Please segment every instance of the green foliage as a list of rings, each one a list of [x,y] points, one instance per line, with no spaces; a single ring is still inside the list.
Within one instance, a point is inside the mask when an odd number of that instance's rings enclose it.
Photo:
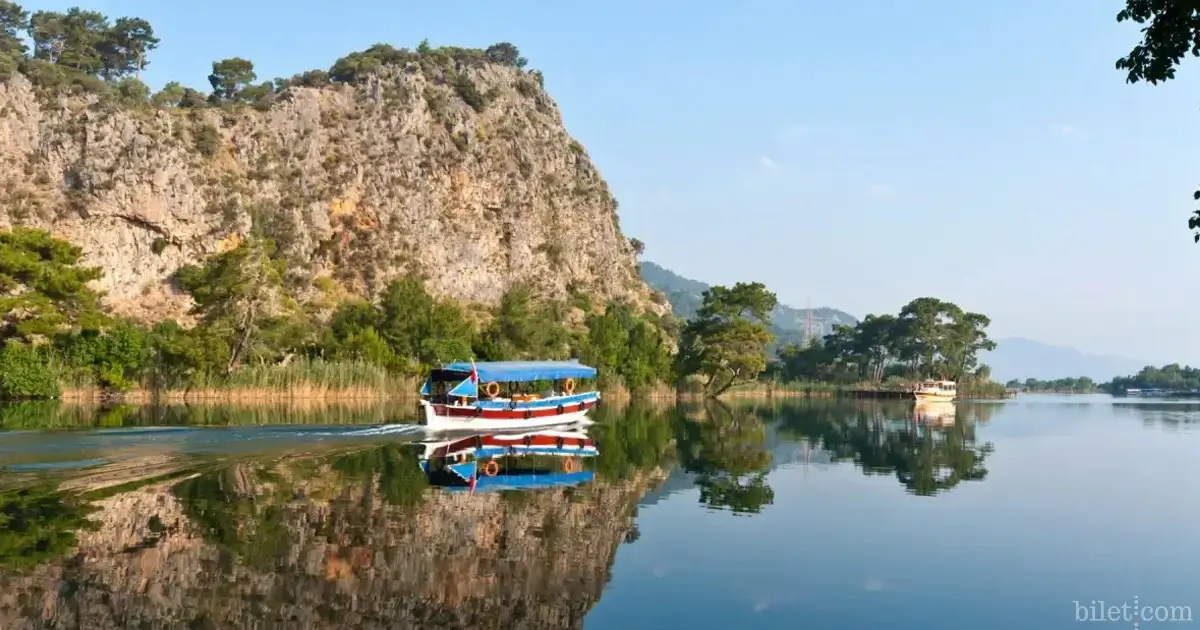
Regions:
[[[1022,390],[1032,392],[1077,393],[1089,393],[1100,391],[1098,385],[1089,377],[1084,376],[1076,378],[1062,378],[1050,380],[1044,380],[1032,378],[1028,378],[1023,381],[1018,379],[1013,379],[1005,384],[1005,388]]]
[[[977,388],[988,382],[986,366],[978,365],[978,353],[996,347],[985,332],[990,320],[984,315],[964,311],[957,305],[934,298],[916,298],[903,307],[898,315],[868,315],[855,326],[839,326],[817,343],[810,345],[790,344],[778,350],[779,374],[784,380],[807,380],[846,383],[861,382],[880,383],[891,376],[903,376],[914,379],[935,377],[975,383]]]
[[[150,90],[144,83],[137,79],[132,77],[128,77],[115,82],[113,85],[113,92],[115,97],[122,103],[128,105],[137,105],[145,103],[150,99]]]
[[[623,481],[636,477],[638,472],[647,472],[656,468],[669,469],[674,455],[673,433],[670,418],[657,414],[650,408],[636,403],[626,408],[609,405],[600,405],[593,414],[594,424],[588,428],[589,435],[596,441],[598,452],[594,469],[598,477],[607,481]]]
[[[830,454],[832,461],[852,461],[867,475],[893,475],[910,493],[920,496],[933,496],[951,489],[963,482],[984,480],[989,473],[984,462],[993,449],[991,443],[977,444],[974,435],[974,424],[961,417],[944,428],[926,427],[918,429],[916,423],[906,422],[898,429],[878,421],[878,410],[859,407],[853,408],[819,402],[807,402],[801,405],[790,406],[777,415],[781,420],[779,432],[793,439],[804,439]],[[956,414],[965,413],[960,405]]]
[[[736,513],[758,513],[773,502],[774,492],[765,479],[773,458],[766,447],[765,427],[757,417],[743,409],[733,409],[718,403],[705,407],[705,417],[702,422],[679,417],[674,427],[680,465],[684,470],[697,475],[696,484],[700,489],[700,502],[712,509],[727,509]]]
[[[0,342],[12,339],[35,341],[74,327],[97,327],[103,320],[98,295],[86,286],[88,282],[100,278],[102,271],[97,268],[80,267],[81,249],[69,243],[52,237],[47,231],[15,226],[11,231],[0,232],[0,313],[4,314],[0,327]]]
[[[333,459],[330,467],[344,479],[377,485],[380,497],[390,505],[414,510],[422,505],[428,485],[428,477],[420,467],[415,453],[402,445],[391,444],[380,447],[347,454]]]
[[[1127,71],[1126,80],[1130,83],[1146,81],[1154,85],[1175,78],[1177,67],[1187,55],[1200,56],[1200,21],[1197,17],[1197,12],[1200,8],[1195,0],[1126,0],[1125,8],[1117,13],[1117,22],[1131,21],[1139,25],[1146,24],[1141,30],[1142,40],[1124,57],[1117,60],[1116,69]],[[1200,210],[1195,210],[1189,218],[1188,226],[1194,233],[1194,240],[1200,244]],[[1193,192],[1193,199],[1200,202],[1200,190]]]
[[[272,330],[287,327],[290,314],[282,313],[289,301],[282,291],[283,262],[273,260],[274,246],[272,242],[254,238],[249,238],[237,248],[215,256],[203,265],[182,267],[178,273],[179,284],[196,302],[193,313],[202,317],[202,325],[222,338],[231,340],[225,371],[231,374],[246,356],[253,355],[263,358],[272,352],[263,342]]]
[[[459,96],[471,107],[477,112],[481,112],[486,106],[487,102],[485,97],[479,93],[473,81],[468,77],[464,75],[456,75],[452,81],[451,85]]]
[[[258,496],[253,493],[254,480],[263,476],[263,471],[242,466],[202,474],[175,485],[172,489],[189,521],[197,527],[206,540],[257,568],[269,568],[289,543],[289,535],[283,521],[282,498],[284,493],[290,494],[287,488],[277,488],[280,497]]]
[[[124,321],[104,331],[86,330],[61,336],[55,341],[68,365],[87,369],[96,384],[106,389],[127,390],[137,385],[143,372],[147,368],[151,352],[150,333],[132,322]]]
[[[643,392],[659,382],[670,382],[672,360],[662,330],[649,316],[638,316],[625,304],[611,303],[603,314],[589,316],[586,321],[587,332],[580,344],[579,355],[582,361],[598,369],[601,389],[621,385],[636,393]]]
[[[348,302],[341,305],[334,313],[320,343],[324,355],[332,358],[365,360],[400,371],[414,373],[432,365],[471,358],[474,332],[460,307],[452,301],[436,299],[428,293],[421,277],[408,275],[391,282],[381,294],[378,304],[363,302]]]
[[[0,492],[0,531],[5,532],[0,538],[0,566],[17,571],[30,569],[47,560],[59,557],[69,552],[76,544],[76,532],[82,530],[97,530],[98,524],[87,517],[95,509],[77,496],[65,493],[48,484],[33,487]]]
[[[206,157],[212,157],[216,155],[220,149],[221,145],[221,138],[219,130],[210,123],[203,123],[196,128],[193,140],[195,149],[202,155]]]
[[[523,284],[513,284],[504,295],[493,313],[493,320],[481,334],[476,349],[478,355],[487,360],[524,359],[538,359],[557,360],[566,359],[569,352],[570,335],[561,322],[564,318],[559,305],[535,301],[530,287]]]
[[[1135,375],[1114,378],[1111,382],[1100,386],[1107,392],[1120,395],[1131,389],[1152,389],[1165,390],[1169,392],[1178,392],[1200,390],[1200,368],[1170,364],[1161,367],[1147,366],[1143,368]]]
[[[502,42],[489,46],[485,51],[485,55],[490,62],[505,65],[509,65],[518,68],[524,68],[527,64],[527,59],[521,56],[517,47],[510,43],[506,42]]]
[[[108,17],[99,12],[73,7],[64,12],[38,10],[31,15],[17,4],[6,1],[0,3],[0,71],[7,75],[19,68],[37,84],[52,88],[75,85],[94,91],[106,91],[105,81],[114,81],[121,87],[120,98],[129,99],[132,86],[120,84],[121,80],[140,73],[148,64],[148,54],[158,47],[159,41],[148,21],[134,17],[123,17],[110,24]],[[23,30],[33,43],[32,58],[26,57],[26,47],[18,35]]]
[[[213,97],[219,102],[249,101],[244,92],[256,78],[252,62],[242,58],[235,57],[212,62],[212,73],[208,76],[208,80],[213,90]]]
[[[115,321],[100,308],[99,297],[85,285],[101,276],[100,270],[79,267],[80,249],[40,231],[20,227],[0,235],[0,305],[7,309],[0,340],[10,342],[0,353],[0,398],[58,397],[62,385],[124,391],[141,386],[151,389],[248,387],[275,388],[320,387],[396,390],[395,374],[410,374],[456,360],[566,359],[573,348],[600,367],[603,382],[642,393],[670,376],[669,328],[652,316],[635,314],[630,307],[616,304],[586,320],[584,330],[570,330],[562,323],[568,314],[564,304],[535,299],[528,286],[514,285],[493,310],[490,324],[478,334],[459,303],[430,296],[421,278],[412,274],[392,281],[375,302],[352,300],[339,305],[324,328],[299,306],[282,278],[286,262],[275,246],[275,239],[288,240],[288,230],[276,225],[277,214],[252,207],[253,228],[242,245],[176,272],[179,286],[192,297],[200,324],[188,330],[169,320],[147,329],[130,321]]]
[[[684,377],[695,374],[703,377],[705,392],[714,397],[736,384],[753,380],[766,368],[765,348],[773,339],[768,326],[770,314],[777,304],[776,296],[767,290],[762,283],[737,283],[732,289],[720,286],[711,287],[704,292],[702,304],[695,318],[687,323],[682,333],[677,366],[677,375]]]
[[[0,397],[8,400],[23,399],[56,398],[61,392],[57,372],[51,367],[45,352],[20,342],[9,340],[0,349]]]

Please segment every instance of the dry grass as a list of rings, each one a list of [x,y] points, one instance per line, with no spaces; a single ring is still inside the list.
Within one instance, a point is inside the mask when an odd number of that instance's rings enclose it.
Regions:
[[[128,404],[183,404],[294,405],[309,407],[332,405],[368,406],[384,401],[404,401],[416,399],[418,386],[402,391],[382,391],[376,388],[364,387],[333,388],[320,386],[302,385],[285,388],[246,387],[242,388],[214,388],[158,391],[137,389],[116,394],[106,393],[97,388],[64,390],[61,399],[64,403],[83,404],[94,404],[114,399]]]

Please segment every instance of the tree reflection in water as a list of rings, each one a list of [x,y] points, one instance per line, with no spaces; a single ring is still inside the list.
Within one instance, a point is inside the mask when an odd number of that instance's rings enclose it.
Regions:
[[[956,406],[952,420],[941,424],[916,421],[902,407],[879,405],[862,407],[813,402],[777,409],[781,432],[795,439],[805,439],[816,447],[829,452],[833,461],[848,460],[855,462],[865,474],[894,475],[911,494],[930,496],[949,490],[964,481],[983,480],[988,473],[983,462],[994,447],[989,443],[975,444],[975,425],[966,406]]]
[[[766,433],[764,425],[752,411],[744,408],[732,408],[717,401],[706,404],[699,418],[677,417],[674,423],[679,461],[684,470],[697,475],[696,484],[700,489],[700,502],[712,509],[727,509],[738,514],[757,514],[766,506],[773,503],[775,493],[765,480],[773,459],[766,447]]]

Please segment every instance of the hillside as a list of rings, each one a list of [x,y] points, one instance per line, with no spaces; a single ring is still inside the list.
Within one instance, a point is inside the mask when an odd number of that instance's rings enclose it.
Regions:
[[[702,303],[702,294],[710,285],[680,276],[652,262],[644,261],[640,263],[641,278],[652,288],[665,294],[673,312],[683,319],[691,318]],[[772,322],[778,345],[803,341],[807,316],[807,310],[781,304],[772,312]],[[835,309],[824,307],[811,309],[812,334],[819,337],[831,333],[836,324],[855,325],[858,320],[851,315]]]
[[[1088,354],[1072,348],[1051,345],[1024,338],[1007,338],[998,340],[995,351],[981,353],[980,361],[992,367],[992,378],[1000,382],[1016,379],[1032,378],[1046,380],[1069,377],[1087,376],[1097,382],[1109,381],[1116,376],[1134,374],[1148,363],[1123,357],[1104,356]]]
[[[192,302],[172,282],[177,269],[234,247],[251,233],[271,237],[288,258],[288,279],[305,302],[322,303],[348,294],[375,294],[390,280],[408,272],[422,273],[432,294],[494,305],[509,286],[523,281],[544,297],[624,298],[661,313],[637,275],[633,249],[618,227],[617,202],[584,148],[567,133],[557,105],[543,89],[540,72],[527,70],[511,45],[485,51],[454,48],[407,50],[381,45],[337,61],[333,67],[259,85],[235,63],[224,67],[223,86],[208,97],[174,83],[152,98],[135,78],[101,81],[102,71],[67,68],[65,59],[24,58],[20,71],[0,81],[0,229],[19,224],[43,228],[84,248],[84,263],[105,269],[98,286],[113,312],[145,320],[183,317]]]

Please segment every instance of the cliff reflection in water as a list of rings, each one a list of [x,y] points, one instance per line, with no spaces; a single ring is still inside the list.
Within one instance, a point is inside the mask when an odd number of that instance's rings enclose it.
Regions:
[[[801,446],[805,458],[852,461],[867,474],[892,474],[912,493],[929,495],[987,475],[983,463],[988,448],[974,446],[974,417],[961,408],[953,422],[914,422],[909,407],[847,407],[815,401],[774,405],[722,405],[668,409],[600,407],[589,432],[600,453],[585,464],[595,472],[594,481],[575,486],[481,493],[453,493],[430,487],[412,444],[384,438],[370,445],[325,442],[268,454],[239,452],[193,460],[164,476],[102,487],[78,482],[60,483],[49,473],[26,485],[0,491],[0,628],[252,627],[361,628],[579,627],[606,585],[618,546],[637,541],[637,508],[683,489],[699,487],[699,500],[705,507],[749,516],[769,508],[775,498],[767,476],[774,467],[793,463]]]

